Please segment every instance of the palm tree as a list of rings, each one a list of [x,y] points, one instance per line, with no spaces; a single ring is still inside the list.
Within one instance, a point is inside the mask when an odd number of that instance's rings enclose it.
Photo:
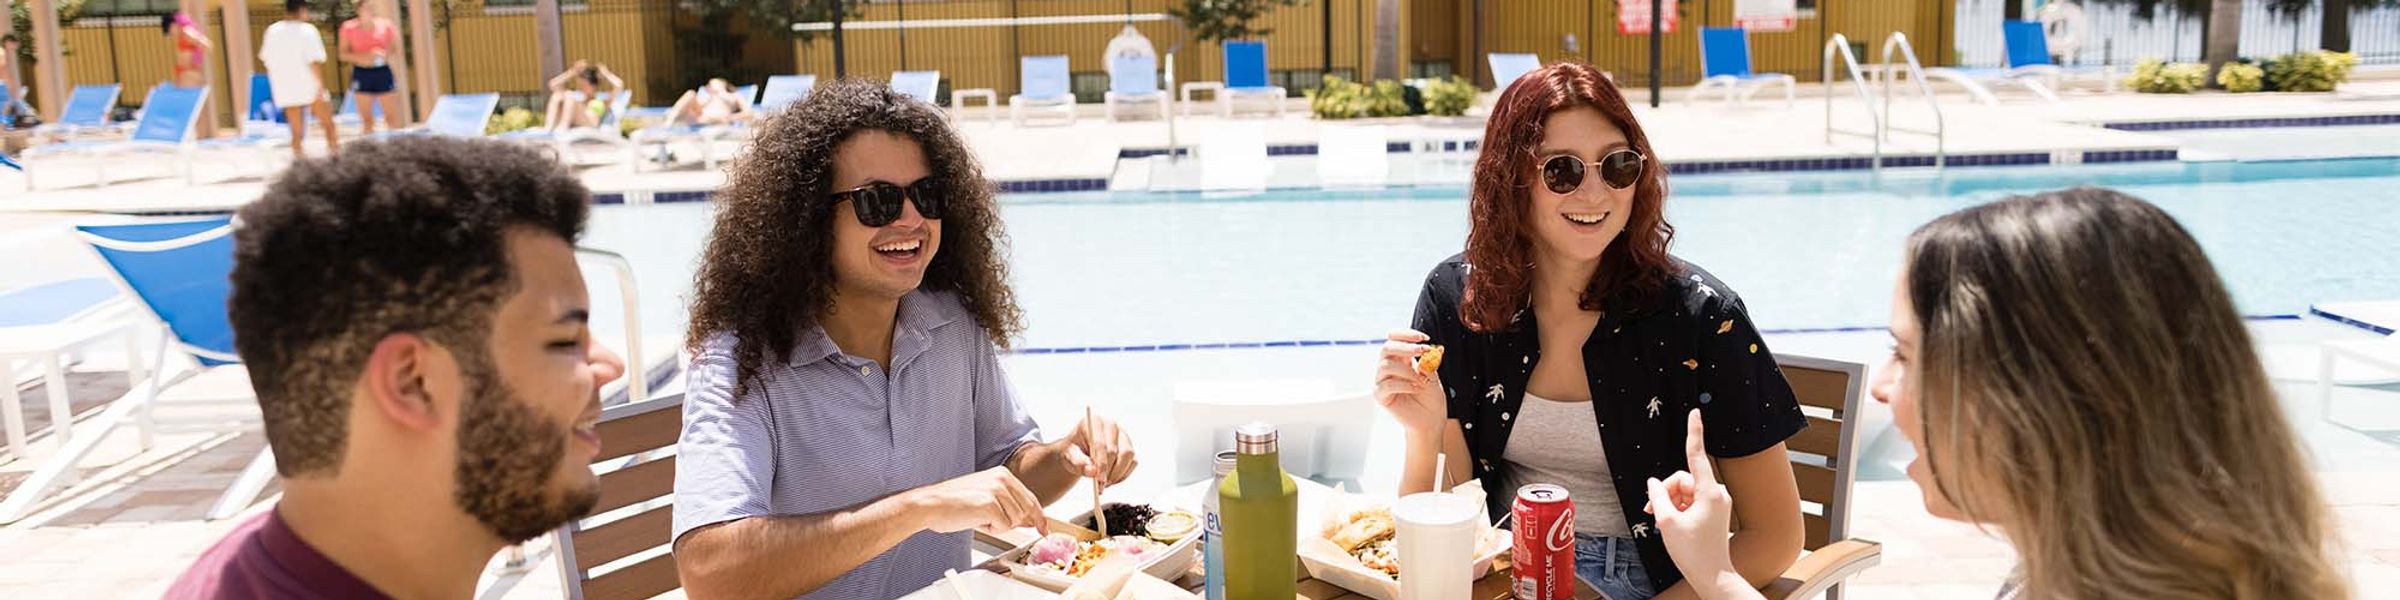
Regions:
[[[2215,71],[2238,58],[2242,17],[2242,0],[2211,0],[2204,34],[2203,59],[2209,66],[2211,75],[2205,81],[2215,82]]]

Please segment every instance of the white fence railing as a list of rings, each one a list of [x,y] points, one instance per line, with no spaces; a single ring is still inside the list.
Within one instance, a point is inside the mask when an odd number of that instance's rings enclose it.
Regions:
[[[2071,57],[2061,57],[2070,64],[2129,64],[2147,56],[2174,61],[2197,61],[2201,59],[2204,31],[2200,15],[2176,12],[2171,5],[2162,5],[2151,19],[2139,18],[2130,4],[2080,2],[2086,18],[2084,42]],[[2264,57],[2321,47],[2322,3],[2313,3],[2298,14],[2286,15],[2269,10],[2267,0],[2244,0],[2240,53],[2246,57]],[[1996,67],[2006,64],[2001,30],[2005,3],[2013,0],[1958,0],[1955,24],[1961,65],[1977,67]],[[2349,19],[2352,49],[2365,64],[2400,64],[2400,8],[2354,9]]]

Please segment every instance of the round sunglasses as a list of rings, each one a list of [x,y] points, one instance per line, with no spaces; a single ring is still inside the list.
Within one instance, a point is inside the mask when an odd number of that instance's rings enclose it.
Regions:
[[[1569,155],[1558,155],[1545,160],[1541,165],[1542,181],[1551,192],[1559,194],[1569,194],[1580,188],[1585,183],[1587,171],[1597,171],[1602,182],[1610,189],[1626,189],[1636,184],[1642,174],[1646,160],[1642,154],[1631,149],[1619,149],[1606,154],[1596,163],[1587,165],[1580,157]]]
[[[846,201],[854,203],[854,212],[859,223],[867,227],[883,227],[898,219],[902,212],[903,201],[913,201],[922,218],[939,221],[945,215],[943,195],[935,178],[927,177],[905,186],[879,181],[832,194],[835,203]]]

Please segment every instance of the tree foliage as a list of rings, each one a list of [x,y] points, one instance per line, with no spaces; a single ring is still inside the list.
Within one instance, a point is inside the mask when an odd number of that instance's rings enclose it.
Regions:
[[[1180,20],[1197,40],[1205,42],[1262,38],[1273,31],[1259,22],[1259,18],[1276,6],[1296,6],[1306,4],[1308,0],[1175,0],[1167,11]]]

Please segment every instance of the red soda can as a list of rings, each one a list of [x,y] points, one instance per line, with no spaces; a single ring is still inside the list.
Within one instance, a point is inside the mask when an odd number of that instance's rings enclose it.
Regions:
[[[1514,524],[1512,551],[1514,570],[1513,595],[1518,600],[1572,600],[1576,591],[1574,506],[1565,487],[1549,484],[1533,484],[1519,487],[1512,508]]]

